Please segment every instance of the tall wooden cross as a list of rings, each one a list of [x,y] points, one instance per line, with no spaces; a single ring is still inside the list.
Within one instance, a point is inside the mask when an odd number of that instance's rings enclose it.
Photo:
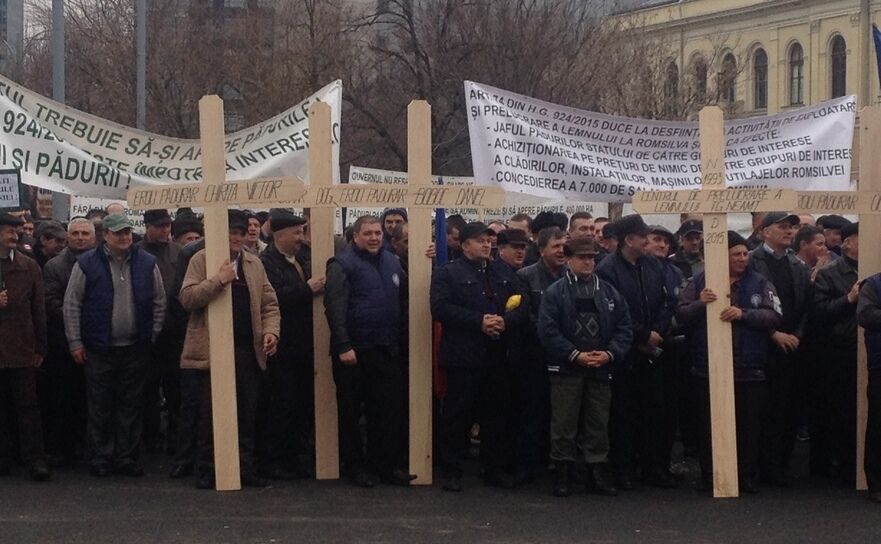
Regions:
[[[227,208],[232,205],[255,207],[271,206],[281,200],[301,200],[306,191],[301,178],[277,178],[227,182],[224,141],[223,104],[218,96],[206,96],[199,101],[203,178],[203,183],[130,188],[128,195],[128,208],[139,210],[157,208],[204,207],[206,270],[212,275],[229,257]],[[220,491],[241,489],[238,443],[238,428],[233,337],[231,333],[233,324],[231,288],[227,286],[207,307],[207,319],[210,341],[209,352],[211,383],[216,488]]]
[[[714,497],[735,497],[739,495],[737,460],[733,360],[733,345],[731,324],[720,320],[718,316],[724,308],[731,305],[727,237],[727,213],[786,210],[795,208],[797,199],[794,191],[778,189],[726,189],[724,170],[724,128],[722,112],[719,107],[709,106],[700,111],[701,190],[638,192],[634,195],[632,205],[638,213],[703,213],[706,286],[717,294],[717,300],[707,305],[707,315],[710,401]]]
[[[854,149],[858,157],[859,170],[858,191],[834,192],[811,191],[798,193],[798,206],[793,213],[814,214],[858,214],[860,225],[858,277],[862,280],[881,271],[881,223],[881,157],[876,150],[881,149],[881,106],[871,106],[860,110],[858,126],[859,136],[855,141]],[[856,486],[858,490],[867,490],[867,485],[864,468],[864,450],[868,408],[867,395],[867,356],[864,339],[864,330],[860,326],[858,334],[857,376],[856,399],[857,412],[856,447]]]
[[[307,189],[301,178],[268,178],[226,182],[222,102],[217,96],[207,96],[200,100],[200,129],[202,149],[203,183],[131,188],[127,197],[130,209],[201,207],[205,210],[206,267],[209,271],[218,269],[229,256],[227,208],[234,205],[252,207],[291,206],[311,208],[312,260],[319,267],[333,256],[334,208],[360,205],[410,207],[409,239],[415,247],[427,247],[431,240],[430,210],[439,207],[495,208],[504,203],[504,192],[497,188],[466,186],[432,186],[430,180],[430,108],[426,102],[416,101],[409,106],[410,127],[409,132],[411,183],[405,186],[394,184],[334,185],[332,178],[332,148],[330,106],[319,102],[310,107],[310,183]],[[216,486],[218,490],[240,490],[236,390],[233,355],[231,290],[227,288],[207,308],[209,330]],[[410,442],[411,471],[419,476],[415,483],[431,484],[431,324],[428,295],[432,265],[427,259],[414,258],[410,265]],[[320,297],[313,305],[315,360],[316,474],[319,479],[339,478],[336,399],[330,357],[324,346],[330,346],[330,335]]]
[[[409,471],[418,476],[413,484],[426,485],[432,484],[432,369],[431,365],[432,329],[429,299],[431,261],[421,257],[421,251],[431,243],[431,209],[444,207],[496,208],[504,204],[504,191],[498,187],[431,185],[431,162],[430,105],[424,101],[412,101],[408,108],[408,158],[409,180],[407,184],[333,184],[330,163],[330,108],[318,102],[310,108],[310,183],[307,195],[295,205],[314,209],[311,216],[313,270],[319,270],[333,255],[334,207],[366,206],[408,208],[408,238],[410,247],[419,249],[411,253],[408,271],[409,299]],[[330,335],[321,300],[317,298],[313,306],[315,377],[316,474],[319,479],[339,478],[337,410],[329,351]]]

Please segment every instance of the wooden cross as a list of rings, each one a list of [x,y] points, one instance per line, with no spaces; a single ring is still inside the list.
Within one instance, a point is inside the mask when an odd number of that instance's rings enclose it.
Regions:
[[[881,156],[876,152],[881,146],[881,106],[872,106],[861,109],[858,126],[859,136],[855,141],[855,151],[858,155],[859,172],[858,191],[836,192],[811,191],[798,193],[798,208],[792,213],[815,214],[859,214],[860,227],[858,277],[862,280],[881,271],[881,252],[877,251],[881,243]],[[864,468],[864,449],[868,407],[866,394],[868,381],[867,356],[864,339],[864,328],[858,327],[858,342],[856,402],[857,409],[856,484],[857,490],[867,490],[867,483]]]
[[[270,178],[246,181],[226,182],[226,169],[224,141],[223,105],[220,97],[204,96],[199,103],[203,177],[203,183],[130,188],[128,195],[128,208],[139,210],[157,208],[204,207],[206,268],[209,272],[217,270],[229,256],[227,208],[231,205],[254,207],[270,206],[280,200],[300,200],[306,191],[301,178]],[[216,490],[237,490],[241,488],[238,443],[238,429],[233,338],[231,333],[233,325],[231,288],[227,287],[207,306],[207,318],[210,342],[209,351],[212,403]]]
[[[504,204],[505,193],[499,187],[431,185],[431,162],[430,105],[424,101],[413,101],[408,107],[408,158],[409,180],[407,184],[374,183],[370,184],[332,184],[330,162],[330,108],[322,103],[315,103],[309,110],[310,150],[310,182],[308,194],[295,205],[316,209],[311,212],[313,270],[317,270],[333,256],[334,207],[366,206],[408,208],[408,237],[410,247],[423,249],[431,243],[431,209],[444,207],[496,208]],[[414,485],[432,484],[432,325],[429,300],[431,262],[414,251],[409,259],[409,471],[417,476]],[[319,480],[339,478],[337,408],[329,353],[330,335],[321,300],[316,298],[313,307],[315,374],[316,475]]]
[[[728,263],[727,229],[727,213],[787,210],[795,208],[797,199],[794,191],[782,189],[726,189],[724,170],[724,123],[721,109],[712,105],[700,111],[701,190],[638,192],[634,195],[632,205],[637,213],[703,213],[706,286],[717,294],[717,300],[707,305],[707,315],[710,400],[714,497],[735,497],[739,495],[737,460],[733,362],[733,345],[731,323],[721,321],[718,316],[724,308],[730,305],[730,285]]]
[[[200,127],[204,183],[131,188],[127,197],[130,209],[201,207],[205,210],[206,268],[216,270],[229,256],[227,206],[267,207],[284,205],[311,208],[312,263],[326,263],[333,255],[334,207],[368,205],[411,208],[409,238],[416,247],[427,247],[431,240],[430,209],[438,207],[499,207],[504,201],[504,192],[497,188],[460,186],[432,186],[430,180],[430,108],[426,102],[414,102],[410,107],[411,183],[405,186],[394,184],[334,185],[332,178],[332,148],[330,107],[318,101],[309,109],[310,151],[310,184],[307,188],[299,177],[273,178],[225,182],[223,103],[216,95],[200,99]],[[207,308],[209,330],[216,486],[218,490],[236,490],[241,488],[239,467],[236,392],[233,354],[231,290],[225,289]],[[431,323],[428,296],[432,264],[426,259],[413,259],[410,268],[410,438],[411,472],[420,475],[414,483],[431,484]],[[339,478],[337,411],[330,355],[323,347],[331,345],[321,297],[313,303],[315,362],[316,474],[319,479]]]

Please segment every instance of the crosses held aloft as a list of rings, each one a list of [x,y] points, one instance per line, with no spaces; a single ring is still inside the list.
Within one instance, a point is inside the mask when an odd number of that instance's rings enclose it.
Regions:
[[[464,186],[432,186],[430,180],[431,163],[430,142],[430,106],[424,101],[414,101],[409,108],[410,184],[404,186],[397,184],[333,185],[332,150],[330,107],[318,101],[309,110],[310,126],[310,184],[308,189],[300,178],[270,178],[226,182],[222,101],[217,96],[205,96],[199,102],[203,173],[203,183],[131,188],[127,197],[130,209],[204,207],[206,266],[208,270],[217,270],[229,256],[227,208],[233,205],[252,207],[291,206],[311,209],[311,242],[313,266],[323,266],[334,254],[334,207],[361,205],[411,208],[409,238],[415,247],[427,247],[431,240],[430,209],[440,207],[496,208],[504,203],[504,193],[500,188]],[[241,488],[238,446],[238,431],[232,326],[231,290],[227,288],[207,307],[208,320],[216,486],[218,490],[236,490]],[[417,484],[431,484],[431,323],[428,296],[432,264],[426,259],[413,259],[410,268],[410,452],[411,472],[418,474]],[[320,479],[339,478],[336,398],[329,353],[330,337],[321,298],[313,303],[315,375],[316,475]]]
[[[227,208],[231,205],[269,206],[280,200],[301,200],[306,191],[301,178],[275,178],[225,183],[223,104],[218,96],[205,96],[199,103],[203,174],[203,183],[146,188],[140,187],[129,189],[128,204],[131,209],[194,207],[204,207],[206,269],[210,271],[218,270],[229,257]],[[232,317],[231,289],[227,287],[207,307],[207,319],[210,342],[209,350],[211,382],[216,490],[236,490],[241,488],[238,443],[238,431]]]
[[[307,195],[294,205],[313,209],[311,215],[313,270],[319,270],[333,255],[334,207],[364,206],[409,208],[408,234],[409,246],[426,249],[431,241],[431,209],[444,207],[495,208],[504,205],[504,191],[497,187],[475,186],[440,186],[431,184],[431,156],[430,105],[424,101],[412,101],[408,108],[408,184],[376,184],[332,185],[330,162],[330,111],[328,105],[317,103],[310,108],[310,185]],[[429,299],[431,261],[421,257],[421,249],[410,257],[408,273],[409,297],[409,472],[418,476],[413,484],[432,484],[432,422],[431,413],[432,391],[432,329]],[[319,479],[339,478],[337,410],[329,353],[330,335],[321,300],[316,298],[313,307],[313,319],[315,352],[316,474]]]
[[[793,213],[815,214],[819,213],[858,214],[860,225],[858,275],[861,280],[881,271],[881,177],[881,156],[875,151],[881,148],[881,107],[871,106],[860,110],[858,129],[859,173],[857,192],[823,192],[815,191],[798,193],[798,205]],[[868,411],[867,396],[867,355],[864,339],[864,331],[860,326],[858,330],[857,349],[857,364],[856,404],[857,408],[856,429],[856,488],[861,491],[868,488],[864,469],[865,437]]]
[[[727,238],[727,213],[785,210],[795,208],[797,197],[794,191],[782,189],[726,189],[724,170],[724,128],[722,110],[713,106],[700,110],[701,191],[677,191],[639,192],[634,195],[632,204],[635,211],[648,214],[669,213],[704,213],[704,239],[706,286],[717,294],[717,300],[707,305],[708,354],[713,468],[714,497],[735,497],[739,495],[737,460],[733,360],[733,345],[731,324],[717,318],[722,310],[731,304]]]

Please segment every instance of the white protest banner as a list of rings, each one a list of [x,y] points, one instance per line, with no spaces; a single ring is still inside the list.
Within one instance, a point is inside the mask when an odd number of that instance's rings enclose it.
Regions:
[[[0,76],[0,168],[19,168],[25,184],[74,195],[125,200],[129,185],[156,185],[199,182],[202,176],[200,141],[171,138],[126,127],[71,108],[30,91]],[[319,100],[328,103],[332,108],[334,174],[338,180],[339,137],[341,102],[341,81],[335,81],[291,108],[259,124],[225,136],[227,178],[231,180],[291,176],[308,177],[308,127],[307,112],[310,105]]]
[[[608,212],[608,205],[604,203],[575,202],[558,199],[553,200],[520,193],[506,193],[505,206],[495,209],[486,209],[482,216],[484,221],[491,221],[495,220],[506,221],[512,216],[519,213],[525,213],[532,217],[543,211],[562,212],[568,215],[580,211],[586,211],[595,216],[605,216]],[[406,184],[408,180],[408,173],[352,166],[349,171],[349,183],[391,183]],[[359,216],[370,214],[380,215],[383,210],[379,208],[346,208],[346,225],[352,224]],[[433,176],[432,182],[454,185],[470,185],[475,183],[474,178],[451,176]],[[446,208],[447,215],[460,214],[468,221],[477,221],[481,216],[477,209],[464,209]]]
[[[653,121],[600,114],[556,105],[485,85],[465,81],[465,89],[472,158],[476,183],[490,185],[499,184],[507,191],[559,199],[613,202],[628,202],[637,190],[696,189],[700,186],[699,128],[696,122]],[[855,96],[848,96],[776,115],[728,121],[725,125],[725,162],[726,182],[729,187],[766,187],[805,190],[851,190],[851,153],[856,107]]]
[[[7,208],[19,208],[22,204],[22,196],[20,176],[18,170],[2,170],[0,173],[0,209]]]

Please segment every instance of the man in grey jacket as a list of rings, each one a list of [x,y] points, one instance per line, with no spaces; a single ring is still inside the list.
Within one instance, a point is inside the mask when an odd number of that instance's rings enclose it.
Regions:
[[[85,365],[89,412],[88,433],[92,449],[91,472],[98,477],[106,477],[115,469],[118,473],[130,476],[142,476],[144,472],[138,461],[143,420],[143,396],[147,375],[150,344],[155,340],[163,324],[166,302],[162,278],[154,257],[132,245],[132,224],[123,213],[108,215],[103,222],[105,239],[102,245],[79,256],[66,291],[63,312],[70,352],[76,363]]]

